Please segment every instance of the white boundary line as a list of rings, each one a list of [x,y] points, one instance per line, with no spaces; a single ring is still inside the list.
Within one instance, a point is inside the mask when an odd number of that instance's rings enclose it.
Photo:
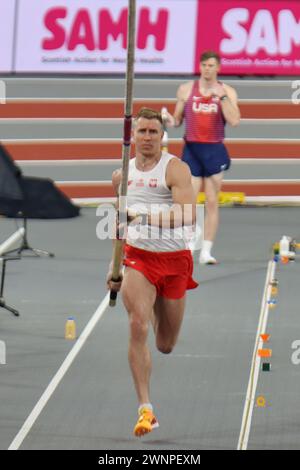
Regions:
[[[246,203],[251,204],[283,204],[300,204],[300,196],[246,196],[245,199]],[[76,204],[82,205],[83,206],[91,204],[101,204],[115,202],[116,197],[107,197],[109,198],[101,197],[90,198],[72,198],[72,201]]]
[[[54,98],[52,97],[35,97],[31,98],[25,97],[26,98],[7,98],[6,103],[25,103],[36,102],[38,103],[49,102],[61,104],[66,103],[72,103],[76,104],[87,103],[124,103],[124,98],[120,97],[101,97],[103,98],[95,97],[96,98],[90,97],[65,97],[67,98],[61,97]],[[292,102],[290,98],[279,98],[274,99],[270,98],[263,99],[263,98],[248,98],[243,99],[239,99],[239,104],[257,104],[290,104],[291,106],[295,106]],[[142,97],[140,98],[134,98],[133,103],[144,101],[155,103],[166,102],[172,104],[176,104],[176,98],[167,98],[163,97],[159,98],[152,98]]]
[[[254,183],[260,183],[269,184],[280,183],[284,184],[293,183],[300,183],[300,179],[278,179],[274,178],[270,179],[266,179],[260,178],[262,179],[224,179],[223,181],[224,185],[229,184],[237,184],[242,183],[246,185],[248,184],[251,185]],[[99,185],[103,185],[110,186],[112,183],[108,180],[70,180],[66,181],[62,180],[56,180],[55,183],[58,184],[75,185],[73,184],[80,185],[84,185],[88,184],[92,186]]]
[[[41,124],[41,125],[58,123],[59,124],[63,123],[68,124],[82,124],[86,123],[93,124],[116,124],[120,125],[122,122],[122,118],[102,118],[75,117],[74,118],[68,117],[47,117],[43,118],[39,117],[12,117],[10,118],[0,118],[0,123],[4,125],[13,123],[25,125],[26,124]],[[298,125],[300,121],[300,118],[241,118],[240,121],[241,125],[271,125],[273,126],[285,124],[293,124]],[[269,137],[268,139],[273,139]]]
[[[55,184],[62,185],[79,185],[77,186],[87,185],[94,186],[101,185],[110,187],[112,184],[112,182],[108,180],[78,180],[80,181],[74,180],[70,180],[66,181],[62,180],[57,180],[56,179]],[[299,182],[300,184],[300,179]]]
[[[83,157],[82,159],[50,160],[15,160],[15,164],[23,166],[77,166],[98,165],[102,166],[109,165],[121,165],[122,159],[99,158],[91,159],[86,159]],[[272,165],[282,165],[291,164],[300,165],[300,158],[274,158],[276,159],[268,158],[239,158],[231,157],[232,165],[247,165],[264,164],[269,166]]]
[[[300,196],[246,196],[246,202],[251,203],[300,203]]]
[[[35,406],[26,420],[20,430],[11,443],[8,450],[18,450],[44,408],[76,357],[85,343],[89,336],[109,305],[109,292],[108,292],[89,321],[85,328],[64,361]]]
[[[271,166],[276,165],[295,164],[299,164],[300,162],[300,158],[283,158],[285,157],[277,158],[239,158],[231,157],[232,166],[233,165],[237,164],[241,165],[245,164],[245,165],[249,164],[253,165],[257,164],[262,165],[260,164],[273,165]]]
[[[274,278],[276,266],[276,261],[269,261],[268,267],[262,300],[257,332],[253,354],[249,379],[247,392],[245,402],[243,415],[237,450],[247,450],[248,443],[251,426],[253,410],[255,401],[255,398],[259,375],[261,358],[258,355],[258,349],[262,348],[263,342],[260,335],[266,332],[266,328],[268,319],[269,307],[267,302],[270,298],[271,294],[271,288],[270,281]]]
[[[17,77],[19,78],[11,77],[6,77],[1,75],[2,80],[13,83],[18,84],[35,82],[55,84],[68,85],[72,82],[78,84],[79,82],[99,85],[99,78],[80,76],[75,78],[66,76],[62,77]],[[226,75],[221,74],[220,77],[223,81],[237,85],[247,86],[252,85],[259,85],[265,87],[275,87],[278,85],[288,85],[297,80],[297,75],[293,78],[276,80],[252,79],[236,79]],[[152,78],[144,77],[136,77],[135,84],[140,85],[146,83],[156,84],[156,83],[168,85],[173,82],[180,84],[185,80],[194,79],[194,75],[186,74],[180,75],[180,78],[173,78],[169,76],[175,74],[165,74],[165,77],[156,77]],[[124,84],[125,82],[124,78],[114,77],[105,77],[100,80],[102,84],[106,83],[113,84],[117,83]]]
[[[54,144],[59,143],[103,143],[121,143],[123,138],[98,138],[92,137],[84,138],[68,137],[66,138],[18,138],[4,138],[0,139],[0,142],[6,144],[15,144],[19,143],[26,144],[31,143],[35,144],[42,143]],[[225,144],[238,143],[243,143],[247,142],[251,143],[262,142],[266,144],[277,143],[300,143],[300,138],[256,138],[252,137],[252,138],[241,137],[239,138],[225,138],[224,142]],[[179,137],[169,139],[169,143],[174,143],[183,142],[183,138]]]
[[[72,198],[72,202],[81,206],[95,205],[115,203],[116,201],[116,197],[110,197],[106,198],[105,197],[101,198]]]
[[[300,179],[289,179],[285,178],[281,179],[272,178],[268,179],[261,179],[257,178],[259,179],[224,179],[223,181],[225,184],[242,183],[246,185],[250,185],[254,183],[263,183],[267,185],[269,184],[280,183],[284,184],[293,183],[299,183],[300,185]]]
[[[122,118],[77,118],[79,117],[72,118],[50,117],[52,118],[25,117],[21,118],[0,118],[0,124],[12,124],[10,123],[18,124],[32,124],[32,123],[36,124],[40,123],[41,125],[48,124],[53,124],[57,123],[59,124],[63,123],[68,124],[82,124],[87,123],[92,124],[90,123],[101,124],[122,124]],[[276,124],[277,119],[274,119]],[[294,119],[296,124],[297,119]],[[293,119],[290,120],[293,121]]]
[[[100,158],[92,159],[86,159],[79,159],[55,160],[15,160],[16,165],[27,166],[77,166],[98,165],[102,166],[109,165],[121,165],[122,159],[108,159],[110,158],[104,159]],[[285,159],[281,159],[283,164],[289,163],[289,159]],[[300,157],[297,161],[298,161],[300,165]],[[293,159],[290,159],[292,164]]]

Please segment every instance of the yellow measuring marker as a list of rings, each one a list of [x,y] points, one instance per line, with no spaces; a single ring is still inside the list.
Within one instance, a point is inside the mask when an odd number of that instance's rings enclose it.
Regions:
[[[266,401],[265,397],[261,395],[262,396],[258,396],[256,400],[256,406],[262,408],[262,407],[266,407]]]
[[[218,200],[220,205],[231,204],[241,204],[245,203],[245,193],[241,192],[219,192]],[[198,193],[197,202],[199,204],[203,204],[205,201],[205,193],[203,192]]]
[[[274,286],[271,288],[271,294],[273,295],[277,295],[278,293],[278,288]]]

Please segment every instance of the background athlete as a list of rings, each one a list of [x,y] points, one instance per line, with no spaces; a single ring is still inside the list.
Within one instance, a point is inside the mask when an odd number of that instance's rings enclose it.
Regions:
[[[129,317],[130,332],[128,357],[139,402],[139,418],[134,429],[134,435],[140,436],[151,431],[157,424],[149,394],[149,385],[152,365],[150,352],[147,342],[149,323],[153,325],[158,350],[166,354],[171,352],[176,343],[184,314],[186,290],[197,287],[197,283],[192,280],[193,262],[192,257],[183,236],[184,230],[183,225],[193,225],[195,218],[195,201],[189,167],[175,156],[161,151],[163,130],[161,114],[147,108],[142,108],[134,122],[133,136],[136,150],[136,157],[130,161],[129,170],[127,203],[131,220],[137,223],[143,218],[146,224],[129,226],[125,249],[125,270],[122,286],[122,298]],[[107,278],[108,289],[119,290],[122,283],[115,283],[111,281],[112,276],[111,265]],[[117,194],[121,179],[121,170],[113,173],[113,185]],[[138,216],[143,212],[143,217]]]
[[[221,188],[224,172],[230,168],[230,159],[226,148],[223,142],[225,124],[228,123],[232,126],[237,126],[240,121],[240,114],[238,106],[237,92],[230,86],[218,81],[218,73],[220,69],[220,57],[216,52],[208,51],[202,54],[200,58],[200,76],[199,80],[184,83],[177,89],[177,101],[173,117],[169,112],[167,122],[168,127],[180,126],[185,118],[185,144],[183,154],[183,159],[189,166],[191,170],[193,187],[196,195],[203,189],[206,197],[205,210],[204,239],[199,261],[203,264],[216,264],[216,259],[211,255],[211,251],[218,227],[219,219],[218,194]]]

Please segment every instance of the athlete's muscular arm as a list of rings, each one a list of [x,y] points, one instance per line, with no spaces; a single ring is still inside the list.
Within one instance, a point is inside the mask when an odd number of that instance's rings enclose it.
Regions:
[[[173,204],[169,210],[156,213],[141,214],[132,210],[128,210],[128,223],[145,222],[149,225],[165,228],[173,228],[183,226],[193,225],[195,221],[196,215],[195,197],[191,182],[191,174],[188,166],[184,162],[174,157],[168,164],[166,174],[166,184],[172,190]],[[116,170],[113,174],[112,181],[116,194],[118,194],[118,190],[121,182],[121,170]],[[112,278],[108,275],[108,281]]]
[[[185,83],[180,86],[177,91],[177,100],[173,116],[174,120],[174,127],[178,127],[182,124],[184,116],[184,111],[185,103],[189,95],[189,94],[192,84],[188,83],[187,84]]]
[[[234,127],[238,125],[240,121],[240,113],[238,105],[238,99],[236,91],[230,85],[222,84],[218,83],[212,90],[212,94],[219,97],[224,117],[227,123]]]
[[[179,86],[176,97],[177,97],[177,99],[173,116],[169,113],[168,112],[167,119],[167,127],[178,127],[182,124],[184,116],[184,110],[185,104],[189,96],[192,89],[193,83],[194,82],[188,82]]]
[[[188,166],[184,162],[174,158],[168,164],[166,175],[166,183],[172,192],[173,202],[174,203],[169,210],[161,212],[157,214],[150,214],[148,217],[148,224],[164,228],[173,228],[183,226],[193,225],[195,223],[196,213],[195,197],[191,181],[191,174]]]
[[[221,100],[222,111],[226,121],[227,122],[232,126],[237,126],[240,122],[240,113],[238,105],[238,99],[236,91],[231,87],[227,85],[224,85],[225,90],[227,95],[226,99]]]

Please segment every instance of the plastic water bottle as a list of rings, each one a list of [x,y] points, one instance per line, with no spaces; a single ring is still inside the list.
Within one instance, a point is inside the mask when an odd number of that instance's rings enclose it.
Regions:
[[[75,322],[74,317],[69,317],[65,325],[65,339],[72,340],[76,339],[76,326]]]
[[[279,251],[281,256],[288,256],[289,254],[290,241],[289,237],[285,236],[283,236],[280,241],[279,246]]]

